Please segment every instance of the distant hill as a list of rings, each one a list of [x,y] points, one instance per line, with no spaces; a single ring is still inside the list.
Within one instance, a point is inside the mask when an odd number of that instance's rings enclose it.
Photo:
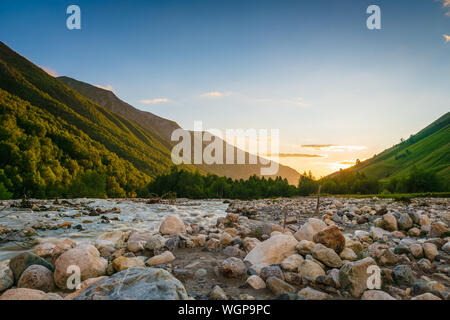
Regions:
[[[56,78],[89,99],[111,111],[120,115],[129,120],[138,124],[150,134],[160,139],[161,144],[170,148],[178,142],[172,142],[170,138],[173,130],[181,128],[176,122],[160,117],[150,112],[143,111],[136,108],[118,98],[113,92],[64,76]],[[204,173],[211,173],[236,179],[246,179],[253,175],[260,176],[261,165],[259,163],[253,165],[247,164],[222,164],[204,165],[206,164],[187,166],[188,167],[193,167]],[[271,177],[280,176],[287,179],[290,184],[297,184],[300,176],[297,171],[287,166],[279,165],[279,170],[278,174]],[[246,151],[246,160],[250,156]],[[223,140],[224,148],[226,144]],[[206,146],[207,142],[202,144]]]
[[[438,174],[443,180],[448,182],[450,179],[450,112],[448,112],[419,132],[410,136],[410,138],[394,146],[371,158],[345,170],[331,174],[330,177],[336,176],[343,172],[358,172],[363,173],[367,176],[376,178],[382,181],[387,181],[393,178],[403,178],[410,174],[414,167]]]

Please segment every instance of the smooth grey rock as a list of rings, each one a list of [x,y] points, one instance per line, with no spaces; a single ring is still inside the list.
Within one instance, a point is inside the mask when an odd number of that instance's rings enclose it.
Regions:
[[[140,268],[131,268],[115,274],[108,278],[99,281],[88,288],[73,300],[184,300],[189,298],[189,297],[182,283],[165,270],[158,268]]]

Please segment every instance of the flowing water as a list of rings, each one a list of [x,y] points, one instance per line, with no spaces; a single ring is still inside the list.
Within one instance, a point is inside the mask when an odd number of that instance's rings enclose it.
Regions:
[[[14,236],[8,235],[9,241],[5,241],[5,234],[0,242],[0,262],[21,252],[31,250],[33,246],[40,242],[69,238],[78,242],[90,240],[105,232],[138,230],[143,231],[157,231],[162,220],[169,215],[177,216],[186,222],[207,225],[215,224],[217,218],[226,215],[225,211],[228,205],[218,200],[202,200],[198,201],[188,200],[178,201],[174,204],[150,204],[133,200],[72,199],[54,205],[53,201],[33,201],[32,203],[41,207],[45,207],[45,211],[35,211],[28,209],[7,207],[0,212],[0,229],[25,230],[33,226],[32,236],[26,237],[22,232],[18,232]],[[107,212],[94,216],[90,216],[88,211],[93,211],[98,208]],[[57,227],[64,222],[71,222],[73,227],[66,229]],[[103,216],[108,217],[111,222],[105,223]],[[120,209],[120,213],[113,213],[115,207]],[[10,205],[15,201],[3,202],[4,205]],[[38,225],[46,227],[41,229]],[[76,229],[77,226],[83,230]]]

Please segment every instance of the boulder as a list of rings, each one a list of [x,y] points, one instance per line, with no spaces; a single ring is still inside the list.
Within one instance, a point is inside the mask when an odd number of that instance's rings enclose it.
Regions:
[[[241,250],[233,246],[227,246],[223,251],[224,254],[229,257],[245,257],[246,253]]]
[[[207,237],[208,236],[201,234],[192,238],[192,242],[193,241],[195,246],[198,247],[204,247],[206,243],[206,239]]]
[[[49,292],[54,290],[55,286],[53,277],[53,273],[47,268],[41,265],[32,265],[25,269],[20,278],[18,282],[18,288],[26,288],[39,290],[45,292]]]
[[[104,233],[97,237],[95,241],[94,242],[95,247],[99,250],[100,250],[105,247],[109,246],[115,248],[119,248],[124,244],[125,234],[121,231],[114,231],[112,232]]]
[[[44,242],[46,243],[41,243],[34,248],[34,253],[39,256],[43,258],[46,258],[51,256],[53,250],[56,245],[54,243],[48,242]]]
[[[75,272],[70,270],[74,267],[78,267],[80,270],[81,282],[89,278],[93,278],[101,276],[105,274],[107,266],[107,261],[103,258],[101,258],[97,249],[91,245],[83,248],[76,248],[70,249],[59,256],[55,263],[54,279],[57,286],[62,289],[67,289],[67,280]]]
[[[298,270],[300,277],[304,277],[309,278],[314,281],[317,277],[321,275],[325,275],[325,272],[320,265],[310,260],[304,260],[300,265],[298,269]]]
[[[131,268],[115,274],[108,278],[103,279],[90,286],[73,300],[184,300],[189,298],[183,284],[168,272],[159,268]]]
[[[278,296],[284,294],[294,294],[296,291],[295,287],[294,287],[286,282],[277,277],[269,277],[266,281],[267,286],[271,291],[274,295]]]
[[[289,234],[281,234],[273,236],[268,239],[257,245],[249,252],[245,258],[245,261],[248,261],[252,266],[252,268],[258,272],[265,266],[273,264],[279,264],[287,257],[291,255],[296,253],[295,248],[297,244],[297,240],[293,236]]]
[[[212,250],[216,249],[220,247],[220,241],[218,239],[212,238],[205,243],[205,248],[211,250]]]
[[[145,264],[143,260],[139,258],[135,257],[129,257],[121,256],[113,260],[112,265],[115,271],[118,272],[131,268],[138,267],[145,267]]]
[[[417,259],[423,258],[424,252],[423,253],[423,248],[420,244],[414,243],[409,246],[409,249],[412,255]]]
[[[186,233],[186,228],[182,220],[179,218],[175,216],[168,216],[161,224],[159,230],[160,233],[164,235],[175,235],[179,234]]]
[[[298,242],[296,246],[296,250],[301,254],[304,255],[311,254],[311,250],[315,245],[314,241],[302,240]]]
[[[304,259],[301,255],[297,254],[293,254],[286,258],[281,262],[281,267],[283,270],[290,271],[296,271],[299,269],[298,268],[303,261]]]
[[[382,220],[383,228],[386,230],[390,231],[394,231],[398,230],[398,226],[397,221],[395,217],[392,213],[387,213],[382,216]]]
[[[448,254],[450,254],[450,241],[446,242],[442,247],[442,250],[446,252]]]
[[[442,300],[442,299],[431,293],[426,293],[419,295],[415,297],[411,298],[411,300]]]
[[[346,242],[346,248],[349,248],[355,252],[355,254],[358,254],[366,249],[364,247],[363,244],[361,242],[357,240],[347,239]]]
[[[421,232],[420,229],[419,229],[415,227],[412,228],[408,230],[408,235],[412,237],[419,237]]]
[[[245,239],[244,237],[243,243],[244,249],[248,252],[249,252],[259,244],[262,242],[256,238],[254,238],[246,237]]]
[[[253,289],[258,290],[266,288],[266,285],[263,279],[260,277],[256,275],[253,275],[249,277],[246,282],[250,285]]]
[[[443,222],[439,221],[431,224],[431,230],[429,236],[433,238],[435,237],[438,238],[444,235],[448,232],[448,228],[446,224]]]
[[[145,261],[147,262],[144,262],[148,265],[152,265],[165,264],[175,260],[175,256],[170,251],[166,251],[158,255],[152,257]]]
[[[361,300],[397,300],[387,293],[381,290],[366,290],[363,294],[361,298]]]
[[[413,227],[413,221],[409,215],[405,213],[405,214],[400,215],[400,216],[397,222],[398,222],[398,226],[400,230],[404,230],[406,231]]]
[[[412,286],[416,280],[414,275],[411,269],[408,265],[397,265],[393,270],[393,278],[397,285],[402,286]]]
[[[339,268],[341,267],[343,263],[341,259],[336,252],[332,249],[328,248],[320,243],[317,243],[312,250],[312,256],[316,259],[320,261],[329,267],[335,268]]]
[[[0,296],[0,300],[54,300],[56,299],[42,291],[33,289],[25,288],[17,288],[15,289],[10,289],[6,291]]]
[[[109,278],[106,276],[99,276],[101,277],[94,278],[90,278],[85,280],[80,283],[80,288],[75,291],[64,297],[64,300],[72,300],[79,295],[90,286],[99,281],[104,279]]]
[[[233,242],[234,238],[229,233],[225,232],[221,234],[220,238],[220,242],[223,246],[227,246],[231,244]]]
[[[51,261],[53,265],[54,265],[58,257],[62,254],[70,249],[75,248],[76,244],[70,239],[68,238],[64,240],[56,244],[56,245],[53,249],[51,255]]]
[[[313,241],[317,243],[321,243],[327,247],[332,249],[339,254],[345,247],[345,238],[337,226],[330,226],[321,231],[317,232],[313,237]]]
[[[230,257],[223,261],[221,265],[221,269],[224,276],[234,278],[238,278],[246,274],[247,270],[246,266],[242,260],[235,257]]]
[[[373,240],[383,239],[384,236],[389,236],[390,234],[390,232],[378,227],[371,227],[370,230],[371,238],[372,236]]]
[[[348,248],[346,247],[340,254],[340,258],[344,260],[351,261],[355,261],[357,258],[357,256],[354,251],[350,248]]]
[[[145,232],[133,232],[129,237],[127,243],[127,249],[131,252],[135,253],[144,250],[146,242],[153,236],[151,233]]]
[[[277,277],[283,280],[284,280],[284,275],[281,269],[278,265],[271,265],[262,268],[259,275],[263,280],[265,280],[270,277]]]
[[[298,296],[299,295],[303,297],[307,300],[324,300],[328,299],[329,295],[328,294],[314,289],[309,287],[306,287],[298,292]]]
[[[299,229],[294,235],[295,238],[299,241],[304,240],[313,241],[313,238],[315,234],[327,228],[327,225],[321,220],[314,218],[309,218]]]
[[[165,245],[166,239],[163,237],[159,235],[155,236],[154,236],[148,239],[144,247],[148,250],[153,254],[156,255],[160,253],[165,247]]]
[[[436,245],[432,243],[424,243],[423,245],[423,249],[425,257],[431,261],[434,261],[435,258],[438,254],[438,250]]]
[[[216,285],[212,290],[210,294],[210,298],[214,300],[227,300],[227,297],[225,292],[220,286]]]
[[[367,269],[372,266],[378,267],[377,266],[375,261],[372,257],[368,257],[354,262],[348,262],[342,266],[339,272],[339,282],[342,288],[349,291],[353,297],[360,297],[363,292],[367,289],[367,280],[374,272]]]
[[[53,266],[46,261],[42,258],[32,253],[28,252],[24,252],[14,257],[10,260],[9,267],[12,271],[14,275],[15,281],[18,281],[23,272],[27,268],[32,265],[41,265],[52,271],[54,270]]]
[[[0,293],[8,289],[13,286],[14,282],[14,275],[11,269],[7,266],[0,266]]]

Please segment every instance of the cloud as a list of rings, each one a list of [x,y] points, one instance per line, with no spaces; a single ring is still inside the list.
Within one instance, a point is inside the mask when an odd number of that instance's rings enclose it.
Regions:
[[[333,146],[334,145],[328,144],[310,144],[308,145],[301,145],[302,148],[311,148],[318,149],[318,150],[322,148],[325,148]]]
[[[114,91],[112,86],[109,84],[105,86],[99,85],[101,84],[96,84],[95,86],[102,89],[110,91]]]
[[[44,66],[40,66],[40,68],[46,72],[48,74],[53,77],[57,77],[58,75],[54,70],[48,67]]]
[[[445,39],[446,44],[448,42],[450,42],[450,36],[445,34],[443,36]]]
[[[139,100],[140,103],[145,104],[152,104],[163,103],[170,102],[171,100],[167,98],[157,98],[153,99],[149,99]]]
[[[323,155],[311,154],[306,154],[288,153],[281,153],[279,154],[271,154],[265,155],[269,157],[276,156],[277,156],[281,158],[322,158],[327,157]]]
[[[447,10],[445,14],[445,15],[450,17],[450,0],[437,0],[435,1],[442,2],[442,7]]]
[[[306,103],[303,102],[303,98],[302,97],[298,97],[293,103],[298,105],[303,108],[309,107],[310,105]]]
[[[341,152],[348,151],[363,150],[368,148],[365,146],[344,145],[323,144],[311,144],[309,145],[301,145],[301,148],[311,148],[316,150],[332,152]]]
[[[201,94],[200,97],[205,98],[214,98],[228,96],[232,94],[229,92],[211,91],[213,92],[209,92]]]

